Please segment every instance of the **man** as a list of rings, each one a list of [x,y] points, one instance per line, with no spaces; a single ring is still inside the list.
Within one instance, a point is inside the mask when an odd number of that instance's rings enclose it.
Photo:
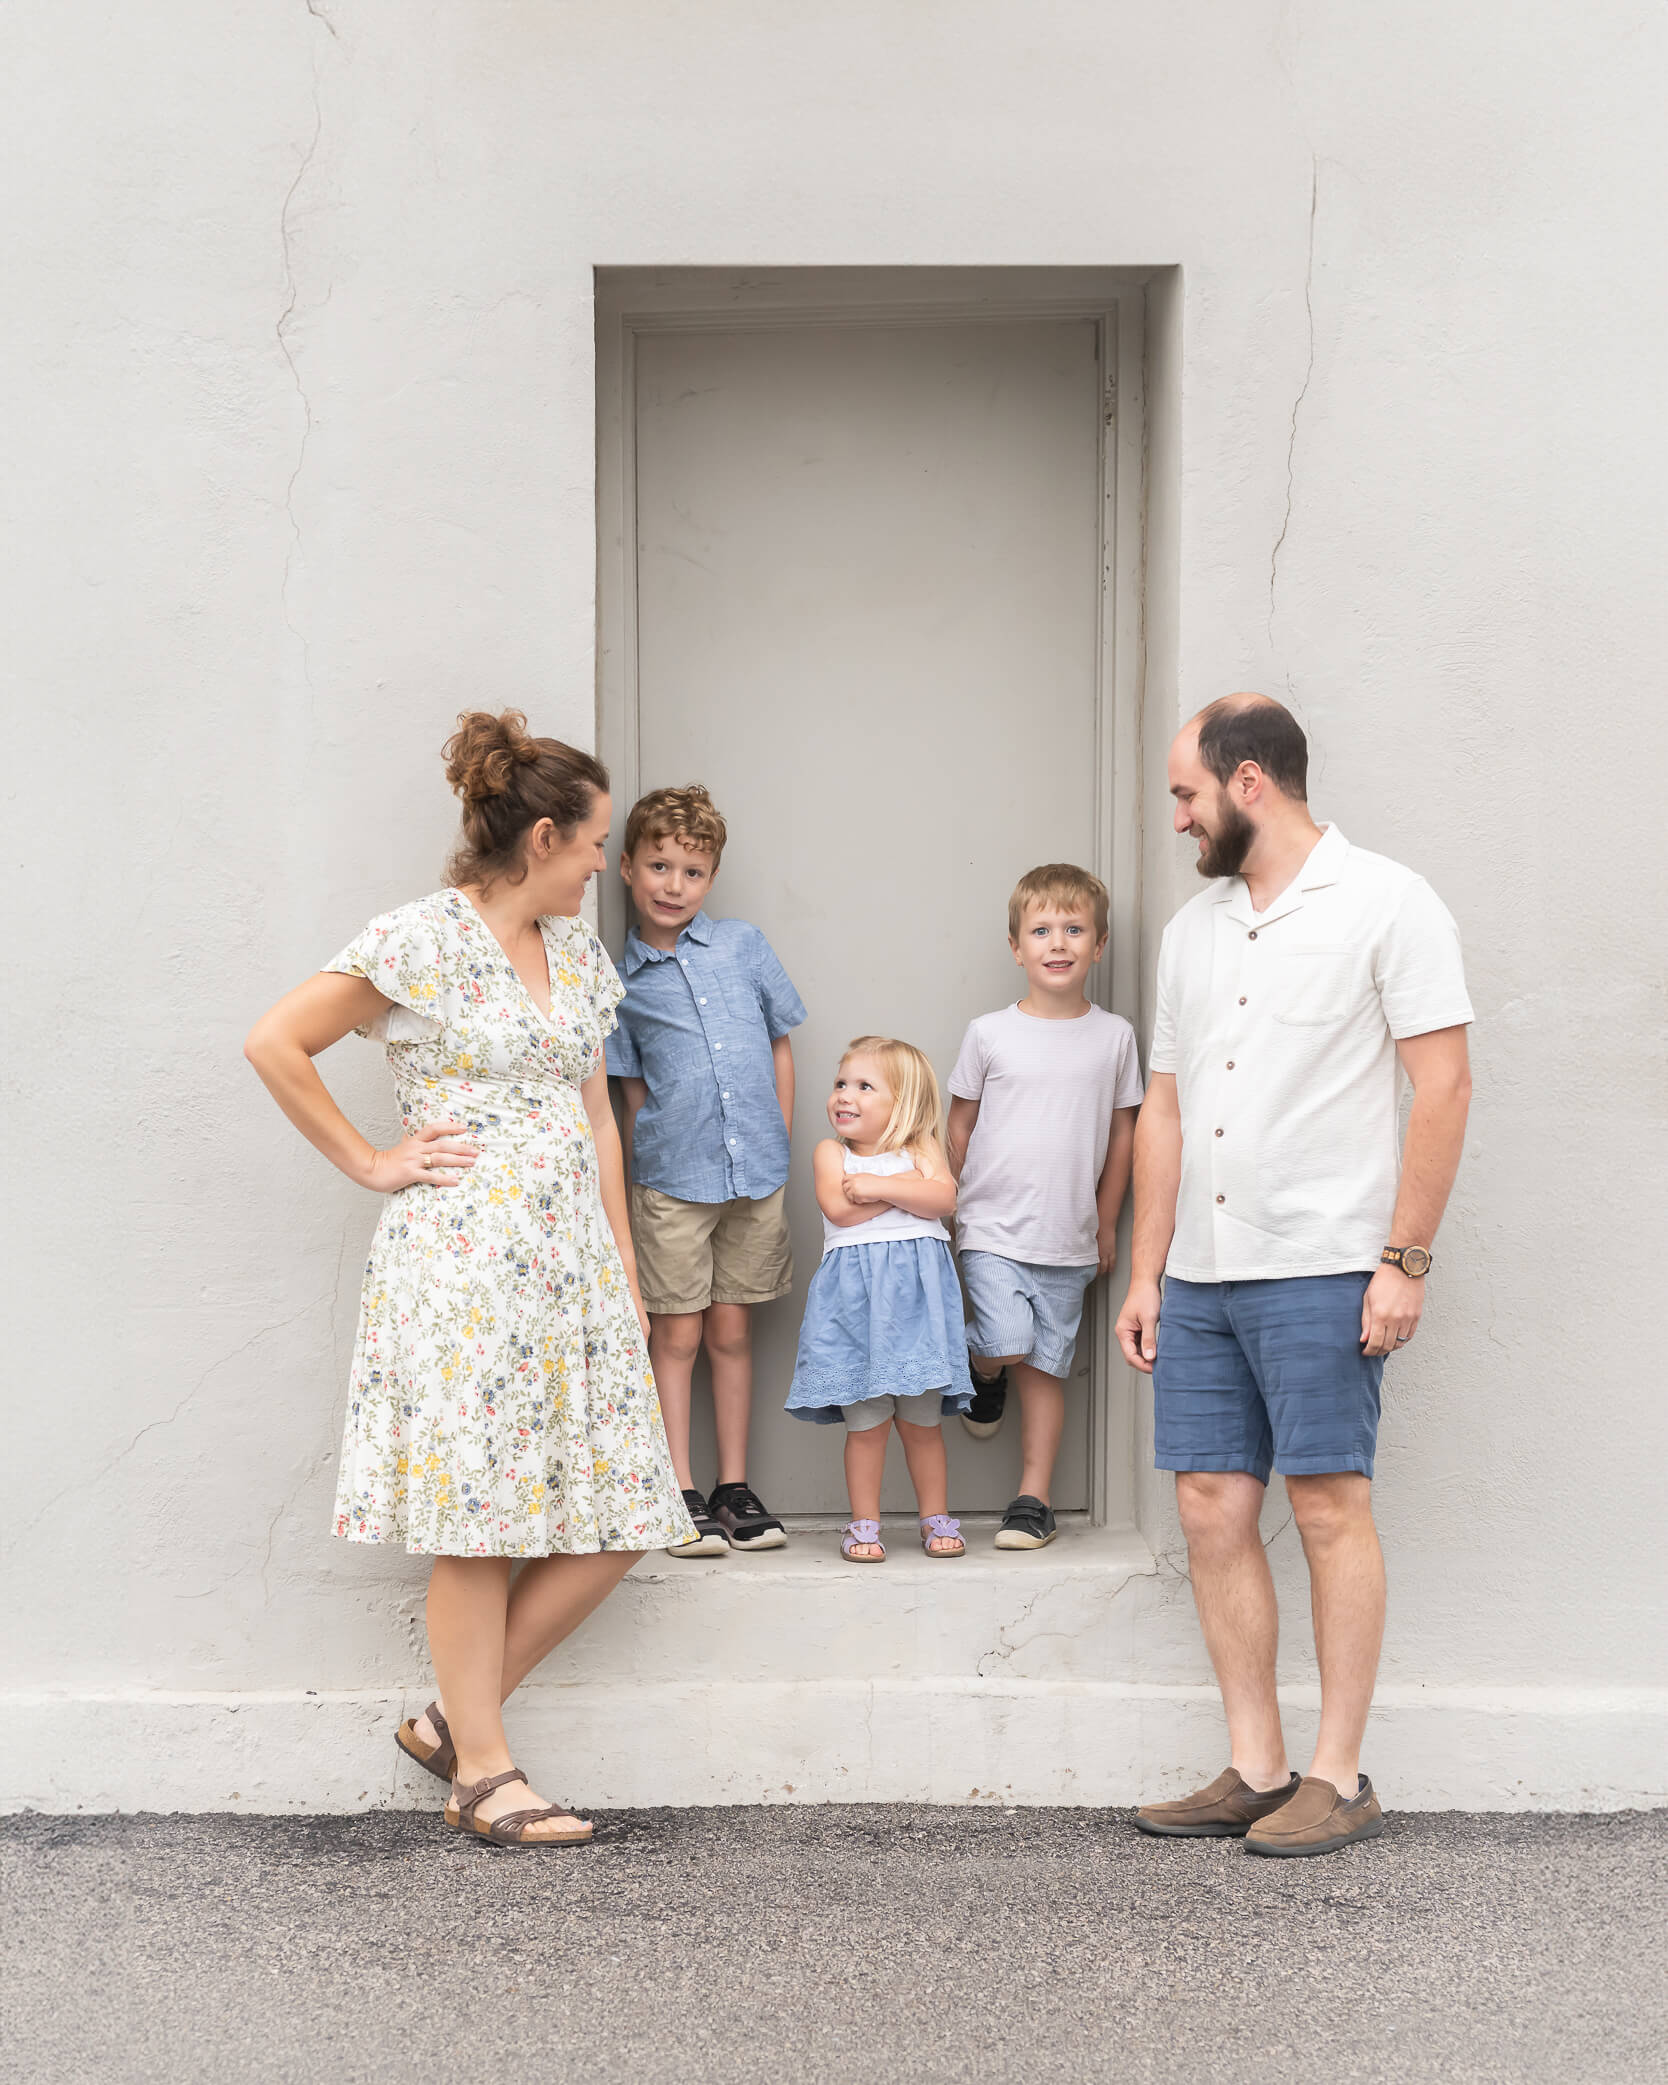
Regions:
[[[1384,1571],[1369,1500],[1384,1361],[1416,1336],[1435,1236],[1459,1162],[1470,1094],[1466,1033],[1471,1016],[1455,923],[1423,879],[1312,821],[1306,800],[1307,740],[1290,712],[1267,697],[1237,694],[1209,706],[1176,737],[1168,761],[1175,830],[1198,841],[1198,869],[1211,883],[1172,919],[1162,941],[1148,1093],[1137,1125],[1132,1279],[1116,1331],[1127,1359],[1154,1378],[1156,1466],[1173,1470],[1199,1618],[1226,1711],[1232,1764],[1204,1790],[1137,1813],[1142,1830],[1170,1836],[1240,1836],[1258,1854],[1318,1855],[1379,1833],[1383,1814],[1357,1759],[1372,1697],[1384,1619]],[[1257,1521],[1271,1468],[1282,1473],[1309,1569],[1323,1708],[1312,1763],[1301,1781],[1288,1767],[1275,1690],[1278,1610]],[[1404,1153],[1398,1154],[1399,1065],[1414,1089]]]

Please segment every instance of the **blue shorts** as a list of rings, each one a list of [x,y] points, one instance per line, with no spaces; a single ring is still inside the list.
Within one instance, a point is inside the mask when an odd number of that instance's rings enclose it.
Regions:
[[[986,1251],[970,1250],[959,1254],[960,1274],[973,1315],[967,1329],[968,1348],[983,1360],[1019,1357],[1045,1374],[1063,1378],[1069,1374],[1087,1287],[1098,1271],[1095,1264],[1070,1266],[1025,1263]]]
[[[1272,1467],[1287,1475],[1357,1472],[1372,1477],[1384,1359],[1365,1357],[1361,1345],[1361,1306],[1371,1275],[1366,1272],[1208,1284],[1165,1278],[1154,1367],[1155,1467],[1175,1471],[1244,1471],[1266,1484]]]

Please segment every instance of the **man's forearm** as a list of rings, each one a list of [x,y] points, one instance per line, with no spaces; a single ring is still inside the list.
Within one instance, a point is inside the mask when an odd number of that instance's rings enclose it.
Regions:
[[[1134,1146],[1134,1210],[1131,1261],[1132,1280],[1157,1282],[1162,1274],[1173,1237],[1181,1174],[1182,1138],[1179,1115],[1148,1107],[1138,1117]]]
[[[1403,1167],[1389,1244],[1431,1247],[1445,1210],[1462,1154],[1468,1110],[1468,1094],[1422,1095],[1416,1092],[1409,1120],[1403,1158]]]

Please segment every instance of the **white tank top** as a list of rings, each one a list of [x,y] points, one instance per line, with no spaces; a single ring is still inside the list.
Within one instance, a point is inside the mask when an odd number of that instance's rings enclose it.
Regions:
[[[839,1247],[921,1237],[936,1238],[949,1243],[949,1232],[940,1221],[922,1216],[890,1204],[876,1204],[877,1214],[866,1222],[838,1227],[824,1215],[824,1255]],[[894,1176],[918,1171],[911,1156],[907,1152],[893,1151],[862,1158],[848,1148],[844,1155],[844,1172]]]

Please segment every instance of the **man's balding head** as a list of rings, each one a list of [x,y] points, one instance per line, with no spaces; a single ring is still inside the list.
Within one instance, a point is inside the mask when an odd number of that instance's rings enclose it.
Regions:
[[[1244,763],[1252,762],[1281,794],[1301,804],[1307,801],[1307,742],[1304,732],[1290,712],[1275,699],[1256,693],[1236,693],[1215,701],[1197,714],[1186,729],[1195,734],[1200,762],[1218,782],[1226,786]]]

